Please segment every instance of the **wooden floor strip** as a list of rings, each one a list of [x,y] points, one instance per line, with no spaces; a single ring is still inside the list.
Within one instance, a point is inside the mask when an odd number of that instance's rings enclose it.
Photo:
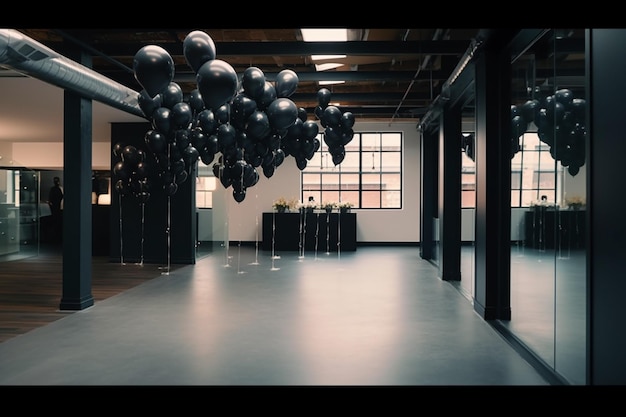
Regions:
[[[72,311],[61,311],[59,307],[62,295],[62,275],[63,259],[60,251],[52,251],[34,257],[0,263],[0,343],[52,322],[73,313]],[[162,275],[162,265],[152,264],[130,264],[112,263],[108,257],[92,257],[92,294],[95,303],[118,294],[152,279]],[[172,271],[185,265],[170,265],[168,269]]]

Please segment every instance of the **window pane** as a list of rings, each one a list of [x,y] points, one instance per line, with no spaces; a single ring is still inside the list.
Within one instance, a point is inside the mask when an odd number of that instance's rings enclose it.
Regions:
[[[383,150],[388,151],[395,151],[399,152],[401,149],[401,140],[402,136],[398,133],[384,133],[382,142]]]
[[[324,191],[322,194],[321,199],[322,197],[322,203],[325,202],[338,202],[339,200],[339,192],[337,191]]]
[[[362,201],[361,203],[363,208],[379,208],[381,203],[380,202],[381,197],[380,192],[376,191],[362,191]]]
[[[400,191],[382,191],[382,208],[401,208],[401,195]]]
[[[362,158],[361,157],[362,163],[362,171],[380,171],[380,152],[374,151],[369,151],[361,154]]]
[[[303,173],[302,176],[302,186],[303,190],[305,190],[318,189],[320,185],[320,175],[318,174],[313,174]]]
[[[511,206],[514,207],[519,207],[523,206],[523,205],[521,201],[521,190],[512,190],[511,193]]]
[[[398,174],[382,174],[382,189],[387,190],[400,190],[401,188],[401,176],[398,172]]]
[[[513,190],[522,188],[521,187],[521,172],[517,171],[512,171],[511,183],[511,187]]]
[[[401,165],[401,160],[400,158],[401,154],[397,152],[383,152],[382,155],[382,166],[384,167],[383,171],[400,171]]]
[[[531,203],[535,202],[539,200],[539,194],[537,190],[528,191],[526,190],[521,192],[522,200],[521,206],[523,207],[527,207],[531,205]]]
[[[324,173],[322,176],[322,189],[325,190],[337,190],[339,185],[339,174],[338,172],[336,173]]]
[[[463,190],[461,194],[461,206],[464,208],[471,208],[475,207],[475,192],[472,188],[472,190]]]
[[[539,161],[538,159],[539,167],[543,170],[554,170],[556,165],[555,162],[556,162],[549,152],[539,152]]]
[[[340,195],[340,200],[338,201],[345,202],[350,202],[352,203],[354,207],[359,207],[359,194],[358,190],[354,191],[342,191]]]
[[[307,201],[308,195],[319,191],[319,198],[315,196],[318,203],[325,201],[345,201],[349,198],[356,208],[375,208],[386,207],[401,208],[402,190],[402,133],[398,132],[386,133],[355,133],[352,139],[345,147],[345,156],[340,165],[335,165],[332,161],[332,156],[322,141],[321,151],[315,153],[313,157],[302,172],[302,201]],[[386,197],[379,193],[382,189],[392,191]],[[362,194],[369,191],[369,194]]]
[[[380,189],[380,174],[376,173],[374,174],[364,174],[362,175],[362,179],[363,181],[362,186],[364,190],[379,189]]]
[[[359,175],[357,174],[342,174],[341,177],[341,189],[344,190],[357,190],[358,192],[359,186]]]
[[[555,176],[554,172],[537,172],[539,188],[542,189],[555,189]]]
[[[360,163],[359,156],[361,155],[357,152],[346,152],[344,159],[339,166],[342,172],[359,172]]]
[[[361,135],[362,147],[362,152],[369,152],[380,149],[380,134],[371,134],[365,133]]]

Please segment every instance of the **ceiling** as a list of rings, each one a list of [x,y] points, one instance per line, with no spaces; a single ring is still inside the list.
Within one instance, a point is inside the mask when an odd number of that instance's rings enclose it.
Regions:
[[[313,119],[319,88],[327,88],[331,93],[331,99],[343,112],[352,111],[357,122],[366,120],[387,121],[420,121],[479,33],[479,29],[412,28],[350,29],[348,42],[303,42],[300,29],[226,29],[179,28],[103,29],[37,29],[19,28],[19,32],[64,56],[73,48],[80,48],[92,57],[92,70],[137,92],[143,90],[133,72],[133,60],[136,53],[145,45],[159,45],[169,53],[175,65],[173,81],[178,84],[186,95],[198,87],[194,73],[183,55],[183,41],[192,30],[200,30],[209,35],[215,43],[216,57],[231,65],[240,78],[247,67],[256,67],[262,70],[267,80],[273,82],[280,71],[291,68],[298,76],[298,86],[290,98]],[[3,92],[0,102],[0,140],[57,141],[62,137],[62,89],[15,72],[10,68],[0,67],[0,86]],[[99,140],[101,128],[107,130],[110,122],[141,121],[140,117],[94,101],[94,140]],[[343,65],[333,70],[318,72],[311,58],[313,54],[346,54],[345,58],[331,60]],[[319,81],[345,80],[343,84],[320,86]],[[6,129],[11,125],[17,129]]]

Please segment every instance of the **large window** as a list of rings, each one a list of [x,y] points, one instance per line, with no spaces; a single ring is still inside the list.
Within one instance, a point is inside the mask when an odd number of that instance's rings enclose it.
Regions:
[[[402,133],[394,132],[382,133],[355,133],[352,140],[345,146],[345,156],[342,162],[336,165],[323,140],[323,134],[318,135],[321,145],[320,149],[308,163],[306,168],[302,171],[302,190],[301,201],[307,202],[312,197],[318,203],[331,201],[352,203],[354,208],[369,209],[402,209]]]
[[[560,200],[557,196],[557,181],[562,180],[563,169],[551,155],[549,146],[541,141],[535,132],[526,132],[520,138],[520,145],[521,151],[516,153],[511,162],[512,181],[511,186],[511,207],[528,207],[544,198],[548,204],[559,204]]]
[[[562,180],[563,170],[562,166],[556,162],[550,153],[550,147],[541,141],[535,132],[526,132],[520,138],[520,151],[516,153],[511,162],[511,207],[528,207],[539,201],[545,196],[547,204],[560,204],[560,200],[556,192],[557,188],[557,182]],[[462,199],[462,208],[470,208],[475,207],[475,163],[462,151]]]

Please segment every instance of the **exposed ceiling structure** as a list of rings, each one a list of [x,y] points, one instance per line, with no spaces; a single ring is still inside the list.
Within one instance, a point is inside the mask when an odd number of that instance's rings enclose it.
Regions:
[[[258,28],[244,29],[212,28],[66,29],[38,29],[18,28],[20,33],[64,57],[78,48],[91,57],[93,72],[117,83],[124,89],[140,92],[143,88],[136,79],[133,68],[134,55],[145,45],[159,45],[171,55],[175,66],[174,80],[186,95],[198,87],[195,74],[183,55],[183,41],[190,32],[197,30],[207,33],[215,43],[216,57],[230,64],[240,78],[247,68],[256,67],[262,70],[268,81],[275,81],[276,74],[285,69],[295,70],[299,80],[297,90],[290,98],[312,118],[317,104],[317,93],[322,87],[331,91],[331,103],[354,114],[357,121],[414,121],[417,125],[433,114],[432,109],[439,99],[450,97],[450,82],[458,77],[474,51],[497,30],[466,28],[398,28],[348,29],[348,41],[327,41],[305,42],[299,28]],[[26,92],[20,100],[28,102],[41,118],[41,124],[54,120],[62,121],[62,109],[43,104],[41,84],[37,84],[37,93]],[[24,125],[24,117],[34,117],[14,114],[25,109],[7,101],[7,94],[0,100],[0,122],[4,126],[11,121]],[[96,111],[106,114],[106,122],[137,120],[137,116],[123,110],[121,105],[117,110],[95,103],[94,108],[94,124],[97,118]],[[0,64],[0,84],[8,78],[23,75]],[[337,68],[318,72],[315,65],[323,62],[341,64]],[[346,56],[317,62],[311,56],[318,54]],[[27,133],[22,132],[14,138],[18,140],[29,137]],[[326,81],[345,81],[340,84],[320,85]],[[462,95],[465,93],[452,90],[452,94]],[[9,140],[0,134],[0,141]],[[45,118],[52,110],[56,113]]]
[[[172,57],[175,64],[174,81],[187,93],[197,87],[195,75],[183,56],[183,40],[193,30],[202,30],[215,41],[217,58],[229,63],[240,77],[246,68],[253,66],[262,69],[268,81],[274,81],[276,74],[285,68],[297,72],[299,80],[297,91],[289,98],[312,115],[317,103],[317,90],[327,87],[331,92],[331,101],[338,104],[342,111],[351,111],[357,119],[419,119],[437,95],[478,33],[478,29],[411,29],[349,29],[347,42],[304,42],[300,29],[228,29],[142,28],[133,29],[19,29],[20,32],[61,54],[71,47],[79,46],[92,55],[92,70],[138,92],[142,88],[135,78],[133,68],[133,57],[145,45],[157,45],[163,47]],[[316,71],[315,64],[321,62],[339,63],[340,67],[326,71]],[[343,58],[313,62],[312,55],[347,55]],[[320,81],[346,81],[342,84],[320,85]]]

